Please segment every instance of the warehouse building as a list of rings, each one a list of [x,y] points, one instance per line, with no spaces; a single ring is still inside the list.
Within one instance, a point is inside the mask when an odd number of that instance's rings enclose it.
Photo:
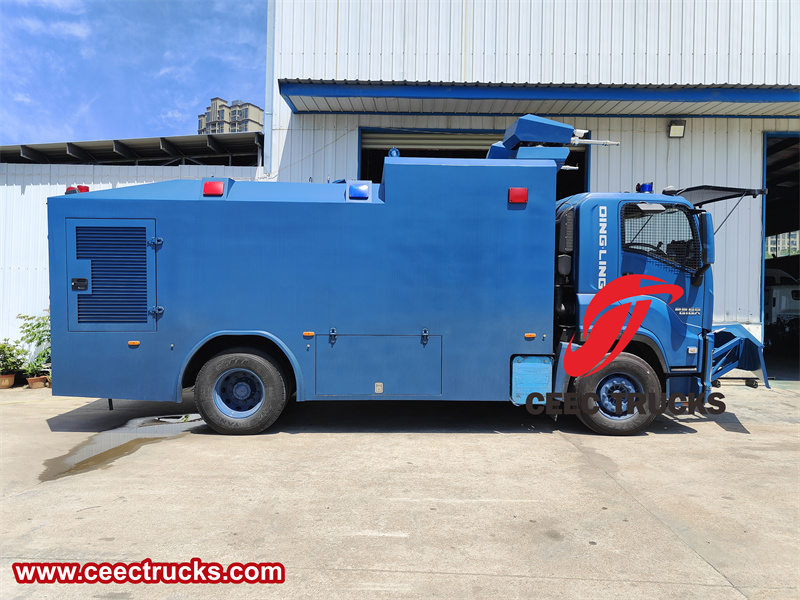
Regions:
[[[265,117],[266,166],[270,179],[282,181],[325,181],[342,177],[380,180],[383,156],[394,146],[405,156],[480,157],[518,115],[529,113],[556,119],[589,131],[592,139],[620,140],[620,147],[577,148],[567,163],[580,169],[560,173],[558,186],[561,197],[583,191],[633,191],[638,182],[653,182],[656,192],[670,185],[678,189],[705,184],[747,188],[770,188],[767,198],[732,200],[708,206],[718,227],[714,317],[716,322],[741,322],[761,337],[764,238],[799,229],[800,35],[800,4],[782,0],[702,1],[526,1],[331,2],[316,0],[303,3],[276,2],[269,14],[268,83]],[[797,269],[791,259],[780,268]]]
[[[735,199],[710,206],[717,228],[715,322],[742,322],[757,335],[762,336],[765,238],[798,231],[798,149],[800,145],[800,41],[800,6],[787,0],[742,0],[737,2],[592,0],[493,1],[473,0],[297,2],[268,1],[267,60],[263,147],[249,167],[220,151],[231,134],[202,136],[219,161],[211,167],[189,151],[167,156],[169,148],[154,138],[149,145],[164,161],[150,164],[132,157],[141,155],[122,140],[103,142],[121,165],[98,162],[90,144],[64,143],[59,151],[31,146],[1,148],[0,337],[16,335],[16,313],[38,314],[47,301],[45,198],[76,182],[109,187],[173,178],[215,175],[274,181],[321,182],[347,177],[381,181],[382,159],[393,146],[406,156],[482,157],[515,118],[527,112],[556,119],[588,131],[593,140],[619,140],[620,147],[577,147],[567,162],[578,169],[561,172],[557,186],[560,197],[584,191],[632,191],[638,182],[653,182],[655,191],[706,184],[771,190],[767,197]],[[65,155],[64,165],[51,165],[50,151]]]

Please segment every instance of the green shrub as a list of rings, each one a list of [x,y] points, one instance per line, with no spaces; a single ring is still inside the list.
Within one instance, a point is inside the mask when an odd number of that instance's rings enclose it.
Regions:
[[[45,315],[37,317],[26,315],[18,315],[16,316],[24,322],[20,329],[22,342],[29,344],[30,350],[29,355],[36,357],[31,362],[35,362],[41,358],[41,364],[49,362],[51,355],[51,343],[50,312],[48,308]]]
[[[21,370],[25,362],[25,352],[23,348],[19,346],[19,342],[10,342],[7,337],[0,344],[0,374],[11,374]]]
[[[23,369],[25,376],[29,378],[41,376],[47,374],[47,372],[44,368],[45,363],[48,362],[45,358],[44,353],[40,353],[33,359],[25,362]]]

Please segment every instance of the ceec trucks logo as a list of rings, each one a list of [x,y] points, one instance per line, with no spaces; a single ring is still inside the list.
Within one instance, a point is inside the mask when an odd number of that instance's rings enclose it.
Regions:
[[[669,305],[679,299],[685,293],[680,286],[667,283],[655,277],[644,275],[626,275],[613,280],[602,287],[589,304],[583,320],[583,330],[586,336],[585,344],[573,349],[572,344],[576,337],[571,339],[564,358],[564,369],[571,377],[581,377],[595,373],[613,361],[625,348],[635,335],[642,323],[653,300],[641,297],[661,294],[670,295]],[[644,281],[656,282],[656,285],[641,286]],[[612,306],[626,300],[627,302]]]

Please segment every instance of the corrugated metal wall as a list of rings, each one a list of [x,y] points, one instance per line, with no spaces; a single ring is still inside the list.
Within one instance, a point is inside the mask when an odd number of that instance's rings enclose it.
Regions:
[[[183,166],[171,167],[157,167],[14,164],[0,164],[0,338],[18,339],[19,333],[18,314],[41,315],[49,305],[49,297],[46,198],[50,196],[62,194],[68,185],[81,184],[89,185],[92,190],[106,189],[173,179],[198,179],[211,176],[248,180],[256,178],[256,169],[248,167]]]
[[[570,84],[715,84],[800,85],[800,3],[793,0],[383,0],[277,0],[276,77],[337,80],[484,82]]]

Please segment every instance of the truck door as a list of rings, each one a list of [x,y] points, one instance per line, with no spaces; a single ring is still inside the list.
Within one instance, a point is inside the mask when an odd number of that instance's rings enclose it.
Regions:
[[[156,304],[156,251],[161,242],[155,236],[155,219],[67,219],[67,262],[69,331],[155,331],[157,318],[160,313]]]
[[[656,331],[661,341],[669,342],[664,351],[672,356],[665,357],[672,366],[697,366],[698,349],[698,336],[701,332],[705,277],[699,286],[692,283],[693,274],[701,267],[701,246],[696,220],[687,207],[677,204],[665,204],[626,202],[621,204],[621,241],[622,251],[621,274],[643,274],[656,277],[668,283],[680,286],[685,294],[666,308],[669,321],[661,320],[661,326],[670,330]],[[655,328],[655,321],[650,321],[650,326]],[[643,325],[648,326],[648,318]]]

